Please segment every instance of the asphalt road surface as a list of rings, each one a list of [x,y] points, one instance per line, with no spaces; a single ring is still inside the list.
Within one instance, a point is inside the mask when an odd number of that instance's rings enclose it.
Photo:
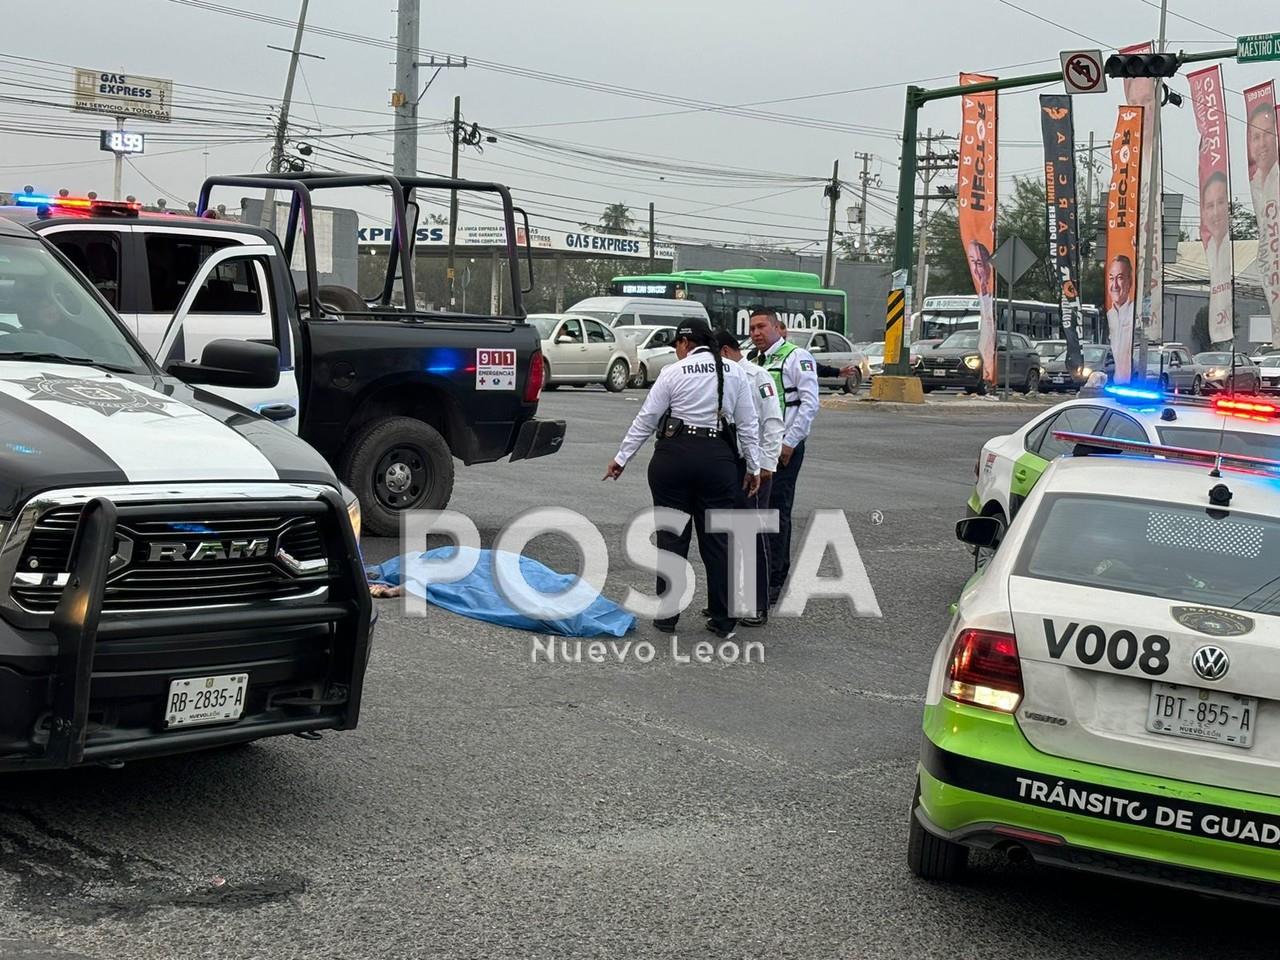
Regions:
[[[637,633],[659,644],[653,664],[531,664],[531,636],[435,611],[425,620],[405,618],[398,601],[384,599],[359,730],[310,742],[288,737],[220,753],[0,780],[0,957],[207,958],[935,957],[954,958],[1276,957],[1270,910],[976,857],[968,882],[946,888],[916,881],[904,867],[906,830],[928,661],[972,561],[951,535],[969,489],[979,444],[1029,415],[980,404],[902,414],[866,407],[822,412],[801,474],[799,529],[815,506],[845,510],[882,608],[884,619],[853,619],[839,601],[815,601],[802,620],[776,620],[759,633],[766,651],[763,665],[676,664],[665,641],[643,623]],[[616,557],[606,593],[620,599],[627,585],[650,586],[647,574],[627,568],[618,548],[623,522],[648,503],[643,454],[616,485],[598,480],[642,394],[591,389],[548,394],[543,411],[571,422],[563,452],[549,459],[461,470],[452,505],[475,518],[486,544],[515,513],[544,504],[570,506],[599,524]],[[553,536],[536,542],[536,555],[560,569],[574,569],[576,549]],[[364,546],[371,562],[393,555],[398,544],[370,539]],[[706,635],[687,617],[689,643]]]

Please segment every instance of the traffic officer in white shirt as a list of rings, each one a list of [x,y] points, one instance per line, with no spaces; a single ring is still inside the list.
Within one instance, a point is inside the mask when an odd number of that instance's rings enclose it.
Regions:
[[[768,510],[773,475],[776,470],[783,440],[784,424],[781,405],[777,401],[777,394],[773,379],[767,370],[743,358],[737,336],[721,328],[716,335],[721,357],[738,365],[751,382],[753,403],[757,414],[760,439],[760,488],[754,496],[747,495],[744,487],[738,507],[755,510]],[[744,626],[763,626],[767,621],[769,586],[769,554],[765,537],[757,537],[756,542],[756,578],[755,591],[756,615],[739,621]]]
[[[806,441],[819,407],[818,379],[815,361],[811,354],[786,339],[776,311],[769,307],[759,307],[752,310],[749,329],[754,348],[753,361],[764,368],[773,379],[778,401],[784,418],[784,434],[777,469],[772,478],[769,506],[779,512],[779,533],[768,535],[770,567],[769,606],[777,603],[790,570],[791,514],[799,471],[803,463]]]
[[[736,365],[723,361],[716,350],[715,337],[705,319],[683,319],[675,332],[677,361],[661,370],[603,479],[618,479],[635,453],[656,430],[658,439],[647,471],[654,507],[672,507],[690,515],[698,532],[699,548],[707,572],[709,609],[708,629],[724,639],[732,638],[736,624],[728,604],[729,557],[727,533],[707,533],[703,521],[706,510],[736,508],[741,485],[753,496],[760,487],[760,458],[757,419],[749,382]],[[689,540],[681,534],[660,530],[655,538],[658,549],[686,556]],[[657,629],[674,632],[678,617],[655,621]],[[740,479],[737,464],[739,446],[745,461],[745,479]],[[659,596],[670,588],[664,577],[656,578]]]

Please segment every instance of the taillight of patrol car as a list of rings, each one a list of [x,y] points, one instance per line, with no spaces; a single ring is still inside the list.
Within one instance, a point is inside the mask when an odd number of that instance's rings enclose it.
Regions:
[[[526,382],[523,400],[527,403],[534,403],[539,400],[541,391],[544,385],[545,369],[542,354],[538,349],[531,354],[529,373]]]
[[[1016,710],[1023,695],[1023,688],[1016,639],[1012,634],[966,628],[958,634],[953,645],[947,671],[945,696],[958,702],[1010,713]]]

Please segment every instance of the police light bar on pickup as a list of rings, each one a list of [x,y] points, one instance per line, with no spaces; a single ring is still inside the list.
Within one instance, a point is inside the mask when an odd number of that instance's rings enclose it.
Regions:
[[[102,215],[137,216],[142,208],[142,203],[134,201],[115,201],[86,197],[59,196],[55,197],[37,194],[20,193],[15,195],[14,201],[17,206],[46,207],[55,212],[82,213]]]
[[[1053,437],[1086,449],[1075,455],[1088,455],[1089,450],[1107,450],[1145,454],[1190,463],[1220,464],[1235,470],[1260,473],[1270,476],[1280,472],[1280,460],[1207,450],[1162,445],[1066,431],[1054,431]]]

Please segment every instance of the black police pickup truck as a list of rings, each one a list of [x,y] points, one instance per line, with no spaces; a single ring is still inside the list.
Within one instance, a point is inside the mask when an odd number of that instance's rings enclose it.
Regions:
[[[382,536],[398,536],[401,510],[444,508],[452,494],[455,456],[465,464],[532,458],[559,451],[566,424],[536,418],[544,371],[536,331],[524,321],[513,203],[505,186],[467,181],[303,173],[209,178],[203,186],[197,217],[139,213],[137,204],[21,198],[30,226],[69,256],[118,311],[163,368],[173,361],[197,362],[203,346],[216,339],[259,340],[280,349],[281,381],[268,391],[213,387],[216,392],[294,431],[317,449],[359,498],[367,531]],[[416,192],[451,190],[495,197],[505,223],[510,312],[500,317],[422,310],[415,287],[412,245],[398,244],[399,237],[416,236],[408,221],[417,214]],[[381,293],[370,301],[352,289],[318,283],[315,219],[311,198],[315,190],[375,187],[392,198],[391,222],[396,226]],[[205,216],[214,188],[275,189],[290,198],[292,216],[280,239],[271,229]],[[295,283],[288,265],[305,259],[305,279]]]
[[[51,244],[20,225],[0,219],[0,524],[0,771],[108,763],[238,743],[273,735],[355,727],[368,655],[372,612],[357,541],[358,506],[320,455],[303,441],[205,388],[265,389],[280,378],[276,346],[236,340],[216,340],[204,347],[201,364],[177,363],[162,372],[107,303]]]

